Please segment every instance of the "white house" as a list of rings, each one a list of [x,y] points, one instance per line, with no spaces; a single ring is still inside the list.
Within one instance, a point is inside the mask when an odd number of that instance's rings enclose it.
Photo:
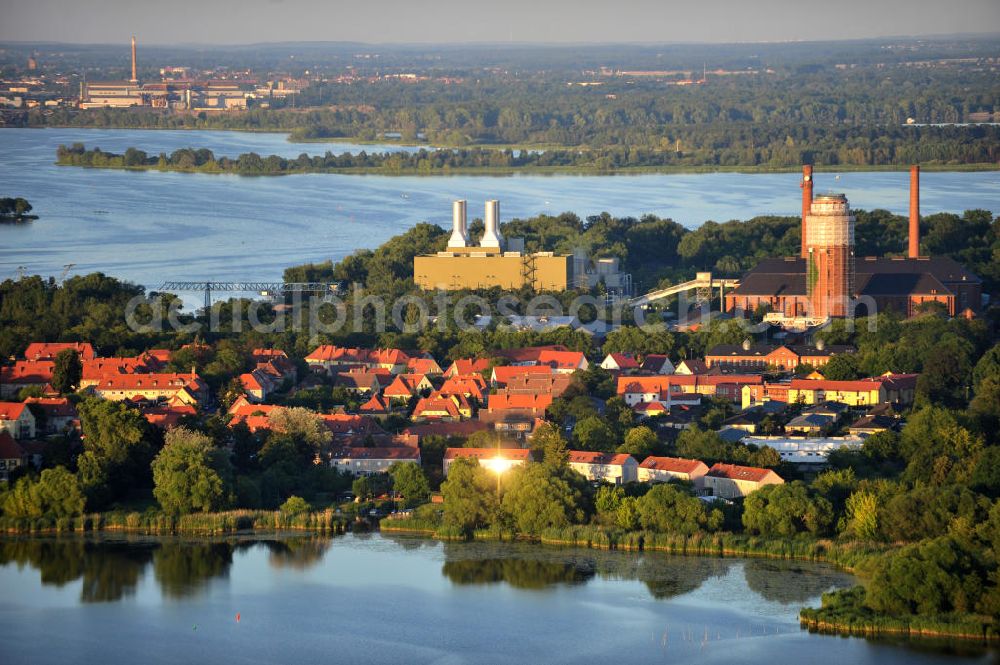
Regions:
[[[747,467],[730,464],[716,463],[702,479],[704,487],[711,495],[728,499],[743,497],[767,485],[778,484],[783,484],[784,480],[772,470],[754,467]]]
[[[638,464],[632,455],[584,451],[568,451],[568,465],[573,469],[591,481],[604,481],[619,485],[636,481]]]
[[[0,431],[6,431],[15,439],[33,439],[36,435],[36,419],[26,404],[17,402],[0,402]]]
[[[353,447],[341,449],[334,454],[330,461],[330,466],[341,471],[348,472],[355,476],[365,476],[388,472],[391,465],[398,462],[420,464],[421,459],[419,449],[414,447],[398,446],[396,447]]]
[[[649,456],[638,466],[638,481],[643,482],[668,482],[672,480],[690,481],[700,487],[700,480],[709,470],[708,466],[699,460],[671,457]]]
[[[451,465],[456,459],[463,458],[473,459],[497,473],[501,473],[514,466],[524,465],[530,458],[530,449],[464,448],[447,448],[443,460],[443,473],[446,478]]]

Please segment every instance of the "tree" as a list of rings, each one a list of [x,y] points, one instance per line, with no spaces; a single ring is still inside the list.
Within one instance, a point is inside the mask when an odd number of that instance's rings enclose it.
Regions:
[[[305,512],[309,512],[312,508],[309,503],[299,496],[292,495],[283,503],[279,509],[282,514],[290,516],[294,516]]]
[[[82,375],[82,364],[76,349],[64,349],[57,354],[54,363],[52,385],[59,393],[64,394],[71,392],[79,386]]]
[[[872,491],[858,491],[850,495],[846,502],[847,522],[847,531],[855,537],[865,540],[874,540],[878,538],[879,532],[878,509],[878,496]]]
[[[154,495],[164,511],[176,515],[180,515],[198,511],[206,512],[227,507],[232,503],[231,468],[226,451],[216,448],[208,435],[181,427],[168,431],[164,447],[153,462]]]
[[[649,427],[644,426],[640,426],[628,430],[626,433],[624,443],[618,447],[617,452],[630,454],[640,459],[639,461],[653,454],[659,446],[659,441],[656,435]]]
[[[427,502],[430,497],[430,486],[426,476],[418,464],[411,462],[395,462],[389,468],[388,473],[392,477],[394,490],[405,498],[404,506],[413,507]]]
[[[332,439],[332,434],[321,417],[311,410],[299,407],[281,408],[272,410],[268,418],[271,430],[288,436],[305,443],[316,452],[320,452]]]
[[[946,536],[910,545],[888,556],[875,570],[868,588],[866,603],[877,611],[892,615],[919,614],[938,614],[952,612],[974,612],[985,588],[989,587],[986,568],[975,553],[957,539]]]
[[[687,491],[672,483],[662,483],[656,485],[636,501],[636,510],[639,522],[644,529],[665,533],[678,533],[690,535],[700,530],[714,531],[721,527],[723,522],[723,513],[717,509],[708,509],[703,501],[690,495]]]
[[[129,408],[123,403],[90,398],[78,405],[84,438],[84,451],[78,459],[79,479],[87,495],[89,509],[101,509],[110,501],[121,497],[134,488],[148,487],[150,482],[150,464],[153,452],[149,440],[151,436],[149,424],[137,410]]]
[[[776,485],[768,485],[749,494],[744,501],[743,525],[748,532],[771,536],[791,536],[801,532],[808,532],[814,535],[823,535],[829,532],[833,519],[832,505],[824,497],[810,495],[807,486],[799,480],[791,483]]]
[[[567,445],[557,426],[551,423],[545,422],[538,426],[532,434],[530,442],[533,451],[541,452],[543,463],[551,467],[557,467],[564,466],[568,460],[568,454]]]
[[[596,416],[589,416],[578,422],[573,432],[578,444],[583,450],[608,452],[614,449],[616,436],[613,431],[603,418]]]
[[[2,507],[7,516],[19,518],[34,518],[45,517],[58,518],[71,517],[82,513],[85,505],[85,498],[76,476],[60,465],[52,469],[43,470],[38,480],[34,480],[29,477],[23,477],[19,479],[12,490],[5,496]]]
[[[473,529],[487,525],[497,509],[494,484],[487,470],[479,465],[477,461],[469,458],[458,458],[450,465],[447,478],[441,485],[444,510],[443,520],[445,524],[456,528],[465,533],[470,533]]]
[[[839,353],[832,356],[825,366],[820,370],[826,379],[838,381],[845,380],[854,380],[860,378],[859,362],[856,354],[850,353]]]
[[[548,528],[565,526],[583,521],[582,496],[558,471],[541,464],[531,462],[510,471],[510,478],[502,500],[503,509],[521,533],[535,535]]]

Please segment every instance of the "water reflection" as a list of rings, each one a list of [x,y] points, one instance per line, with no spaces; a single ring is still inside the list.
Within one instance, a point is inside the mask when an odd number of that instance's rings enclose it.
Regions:
[[[269,564],[276,568],[288,568],[298,570],[306,570],[322,561],[331,545],[332,541],[329,537],[319,536],[311,536],[284,540],[263,541],[263,545],[269,550]]]
[[[800,606],[830,589],[831,583],[830,573],[800,562],[762,559],[750,559],[744,563],[744,575],[748,587],[766,599],[788,605]]]
[[[232,561],[234,546],[226,542],[210,542],[196,543],[164,542],[153,553],[153,573],[164,595],[171,598],[183,598],[192,596],[203,590],[206,583],[213,578],[227,577]]]

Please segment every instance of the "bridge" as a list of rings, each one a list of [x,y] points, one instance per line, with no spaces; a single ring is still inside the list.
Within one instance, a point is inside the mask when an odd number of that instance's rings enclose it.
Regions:
[[[630,300],[629,305],[633,307],[649,305],[654,302],[682,292],[699,289],[706,289],[711,291],[718,287],[720,299],[720,309],[724,309],[724,297],[726,288],[733,289],[739,286],[739,280],[735,279],[714,278],[710,272],[698,272],[695,279],[662,289],[655,290]]]
[[[263,296],[277,296],[295,292],[321,294],[340,293],[342,289],[341,283],[313,282],[279,282],[257,281],[166,281],[155,290],[160,292],[196,291],[204,293],[204,301],[206,310],[211,307],[212,292],[255,292]]]

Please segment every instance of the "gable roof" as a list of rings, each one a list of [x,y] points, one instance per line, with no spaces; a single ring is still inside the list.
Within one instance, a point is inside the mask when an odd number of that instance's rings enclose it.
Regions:
[[[696,471],[701,467],[708,468],[704,463],[699,460],[672,457],[658,456],[649,456],[639,466],[641,468],[676,473],[690,474]]]
[[[498,366],[493,368],[492,381],[500,385],[504,385],[516,377],[526,375],[546,375],[554,373],[552,367],[545,365],[528,365],[524,366]]]
[[[15,441],[13,437],[5,430],[0,431],[0,459],[23,459],[26,455],[22,446]]]
[[[474,359],[456,359],[448,369],[446,373],[447,376],[460,375],[466,375],[483,372],[490,368],[490,360],[483,358],[476,358]]]
[[[623,453],[612,453],[571,450],[568,453],[568,463],[573,464],[594,464],[614,466],[622,466],[630,460],[634,460],[631,455]]]
[[[337,459],[360,460],[365,459],[372,460],[387,460],[420,462],[420,453],[419,448],[408,446],[386,446],[382,447],[350,447],[340,448],[333,452],[333,457]]]
[[[92,344],[85,342],[53,343],[47,343],[35,342],[29,344],[26,349],[24,355],[27,360],[54,360],[57,355],[62,351],[69,349],[73,350],[77,352],[81,360],[90,360],[95,358],[96,354]]]
[[[768,474],[773,474],[781,481],[781,477],[776,475],[773,470],[763,468],[742,466],[733,464],[716,463],[711,468],[706,475],[714,477],[726,478],[731,480],[735,480],[755,482],[760,482],[767,478]]]
[[[448,447],[445,452],[443,460],[452,460],[460,458],[490,459],[498,456],[506,459],[526,461],[530,459],[530,449],[494,448],[458,448]]]
[[[14,421],[19,419],[24,413],[27,407],[25,403],[17,402],[0,402],[0,420],[9,421]]]

